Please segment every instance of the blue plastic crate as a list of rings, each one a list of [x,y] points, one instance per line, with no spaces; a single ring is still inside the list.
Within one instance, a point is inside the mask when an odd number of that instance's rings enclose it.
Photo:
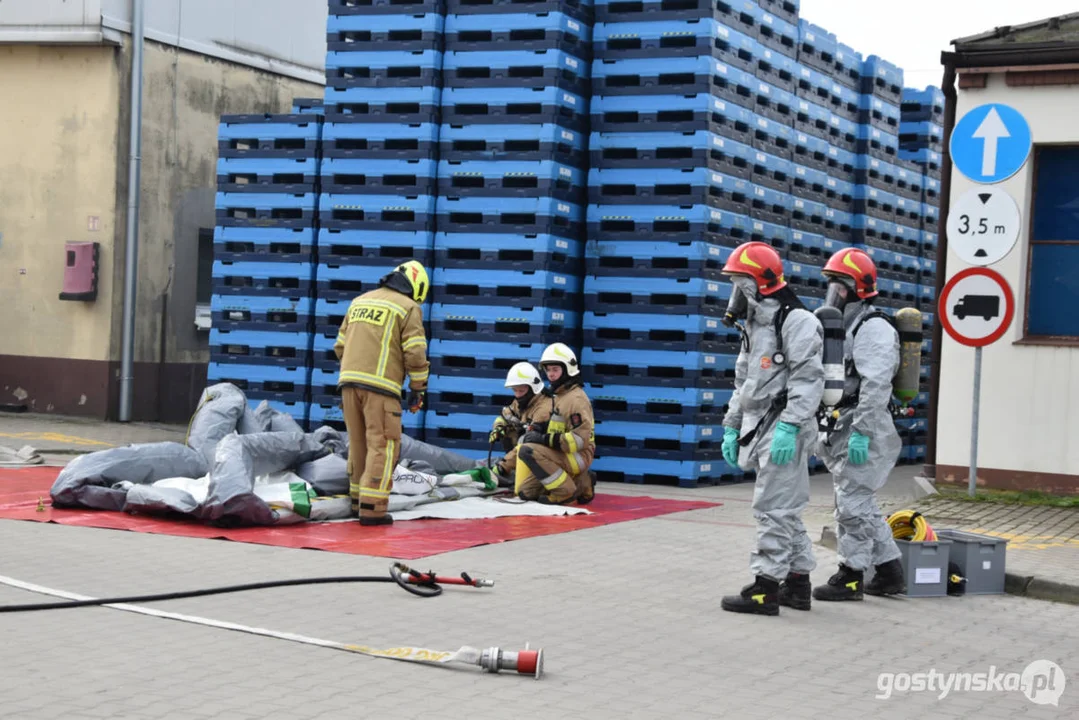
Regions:
[[[332,265],[375,265],[387,269],[409,260],[416,260],[425,265],[429,264],[433,248],[433,233],[425,231],[373,231],[341,229],[323,227],[318,232],[318,258],[320,263]]]
[[[711,55],[728,64],[753,73],[759,51],[756,39],[723,24],[714,18],[687,18],[630,22],[597,23],[594,32],[594,48],[596,57],[607,59],[632,58],[663,58],[689,56]]]
[[[322,117],[314,114],[243,114],[222,116],[218,126],[218,156],[224,158],[265,158],[292,159],[317,157]]]
[[[581,279],[575,276],[545,271],[524,271],[484,269],[480,270],[437,267],[433,272],[431,293],[432,302],[445,305],[467,305],[488,303],[506,309],[513,307],[533,307],[540,304],[548,307],[572,310],[576,304],[576,296],[581,286]]]
[[[445,50],[450,51],[490,51],[503,49],[524,50],[560,50],[579,58],[588,58],[592,35],[592,25],[561,12],[544,12],[501,14],[494,15],[473,12],[447,15],[445,26]]]
[[[935,291],[935,286],[937,270],[937,261],[923,256],[919,256],[920,270],[920,281],[922,285],[929,287]]]
[[[445,86],[452,88],[537,88],[556,87],[586,97],[589,91],[588,76],[590,69],[588,62],[560,50],[549,49],[545,50],[516,50],[447,52],[444,57],[442,70]]]
[[[593,0],[446,0],[446,10],[448,14],[475,14],[487,16],[526,13],[548,13],[561,12],[581,21],[590,22],[593,16]]]
[[[864,214],[853,215],[851,238],[852,242],[877,247],[888,250],[894,249],[892,242],[894,234],[894,223]]]
[[[912,163],[916,165],[921,169],[923,174],[936,179],[940,180],[942,157],[940,152],[927,148],[922,148],[917,150],[910,150],[900,149],[898,153],[899,160],[904,160]]]
[[[441,127],[440,142],[441,160],[452,161],[487,160],[492,161],[550,161],[568,164],[580,168],[586,165],[585,138],[581,133],[555,124],[521,125],[468,125],[462,126],[445,124]]]
[[[572,130],[583,131],[588,124],[587,103],[582,96],[554,87],[541,88],[500,88],[496,94],[485,88],[445,88],[442,93],[442,118],[445,123],[458,125],[479,124],[557,124]]]
[[[866,185],[856,185],[855,194],[854,213],[859,214],[864,214],[884,220],[894,221],[898,197],[894,194],[878,188]]]
[[[636,240],[686,242],[700,241],[711,235],[731,235],[744,238],[749,232],[749,218],[701,205],[686,208],[675,206],[610,205],[589,205],[587,237],[597,240]],[[716,244],[729,244],[718,239]]]
[[[917,303],[920,293],[918,284],[914,282],[895,280],[886,278],[878,280],[878,287],[880,295],[904,305],[912,305]]]
[[[325,300],[337,300],[349,302],[356,297],[377,287],[379,280],[391,271],[393,266],[388,263],[380,266],[373,266],[349,264],[335,265],[320,263],[316,269],[316,297],[320,303]]]
[[[515,399],[512,389],[504,387],[505,378],[481,378],[462,376],[442,376],[434,374],[429,377],[426,409],[441,413],[488,413],[492,420],[499,415],[502,409]]]
[[[835,209],[845,212],[853,212],[855,183],[841,180],[829,176],[826,185],[826,193],[825,203]]]
[[[859,91],[862,83],[863,55],[849,46],[839,41],[837,48],[835,65],[836,71],[834,77],[844,84]]]
[[[587,243],[585,265],[587,274],[596,276],[675,277],[690,276],[721,280],[720,272],[735,243],[728,247],[700,242],[598,241],[592,240]]]
[[[779,225],[786,225],[790,223],[791,216],[794,205],[795,198],[788,193],[775,190],[756,184],[753,188],[753,195],[749,214],[752,219],[759,220]]]
[[[519,362],[537,363],[546,345],[538,343],[489,342],[466,340],[448,340],[437,337],[431,340],[428,351],[428,355],[432,373],[445,377],[484,378],[492,378],[504,381],[510,369]]]
[[[725,327],[718,317],[698,314],[638,314],[639,308],[631,308],[630,313],[586,311],[582,321],[582,342],[586,347],[609,349],[657,349],[706,352],[717,354],[738,354],[740,343],[740,336],[737,330]]]
[[[443,53],[438,50],[421,50],[417,51],[327,52],[325,65],[326,83],[336,88],[367,88],[440,87],[442,81]]]
[[[772,154],[758,150],[754,150],[752,161],[752,173],[751,177],[754,183],[785,193],[789,192],[794,168],[793,162]]]
[[[596,415],[604,421],[633,422],[668,422],[678,424],[697,424],[712,425],[721,423],[733,391],[690,388],[644,387],[640,386],[591,384],[585,387]]]
[[[897,180],[901,168],[893,162],[868,155],[858,155],[855,176],[858,184],[870,186],[892,192],[897,192]]]
[[[442,49],[442,37],[446,19],[440,12],[429,12],[424,14],[344,15],[329,15],[327,22],[327,51],[332,52],[359,51],[418,51]]]
[[[829,141],[831,145],[850,152],[861,152],[859,144],[859,132],[866,127],[831,113],[829,125]]]
[[[901,115],[900,106],[873,95],[861,95],[859,102],[859,122],[864,125],[869,125],[890,134],[900,135]]]
[[[301,403],[307,400],[309,377],[310,370],[302,365],[294,367],[261,365],[246,365],[211,361],[207,368],[207,384],[211,385],[224,382],[233,384],[245,393],[249,399],[262,400],[262,399]]]
[[[404,123],[381,123],[348,121],[352,116],[338,115],[336,121],[325,123],[323,131],[323,151],[324,161],[332,159],[356,159],[385,160],[432,159],[436,158],[439,138],[439,126],[432,122]]]
[[[749,181],[703,168],[656,168],[645,170],[622,168],[593,169],[588,174],[588,201],[592,204],[618,205],[639,203],[681,205],[701,204],[741,214],[748,213],[753,187]]]
[[[620,168],[705,168],[743,179],[750,179],[757,152],[751,146],[710,132],[698,131],[692,132],[592,133],[589,143],[592,167],[597,169]]]
[[[829,207],[825,214],[825,218],[824,235],[832,239],[850,243],[854,219],[854,214],[842,211]]]
[[[800,4],[800,0],[758,0],[758,3],[763,10],[796,25],[799,20]]]
[[[856,163],[859,156],[854,152],[830,145],[828,153],[828,169],[829,175],[845,182],[853,182],[856,174]]]
[[[493,420],[491,412],[462,413],[458,412],[450,413],[427,409],[424,418],[424,428],[426,441],[439,447],[455,451],[466,449],[486,452],[490,446],[488,438]]]
[[[755,100],[751,93],[755,92],[757,80],[754,75],[710,56],[655,58],[632,58],[613,60],[597,59],[592,66],[593,96],[620,95],[633,96],[710,93],[730,102],[753,109]]]
[[[827,197],[828,183],[831,178],[825,170],[799,164],[796,158],[794,162],[791,186],[791,194],[798,198],[824,203]]]
[[[926,146],[940,151],[943,141],[943,127],[938,123],[927,121],[904,121],[899,124],[899,137],[901,145],[911,146],[911,149],[916,149],[920,146]]]
[[[861,73],[862,77],[861,93],[866,94],[872,94],[888,100],[896,105],[901,103],[904,73],[902,69],[876,55],[871,55],[865,59]]]
[[[291,297],[241,296],[233,295],[212,295],[210,305],[212,326],[221,329],[269,331],[280,332],[308,332],[311,326],[314,302],[308,296]]]
[[[279,193],[229,193],[217,192],[215,199],[216,224],[220,226],[248,227],[308,228],[313,226],[318,195],[314,193],[287,194]]]
[[[443,0],[329,0],[328,13],[330,17],[346,15],[361,15],[365,16],[417,14],[436,13],[443,11],[444,5]]]
[[[427,196],[436,195],[436,162],[432,159],[389,159],[383,160],[367,158],[325,158],[321,167],[321,187],[323,193],[336,195]]]
[[[705,131],[749,145],[753,137],[753,126],[756,116],[751,110],[706,93],[691,95],[611,96],[591,98],[591,129],[595,133],[686,132]]]
[[[780,124],[793,127],[794,121],[797,115],[799,99],[793,93],[758,78],[754,87],[754,112]]]
[[[822,234],[804,231],[792,228],[791,233],[791,242],[787,255],[792,262],[823,266],[830,256],[825,249],[828,241]]]
[[[917,201],[895,195],[895,222],[913,229],[920,229],[920,221],[923,214],[923,204]]]
[[[936,231],[939,219],[939,209],[937,206],[925,203],[921,203],[922,224],[922,228]]]
[[[941,184],[939,180],[933,177],[927,176],[920,177],[921,183],[921,201],[929,204],[939,206]]]
[[[431,195],[410,196],[396,195],[374,195],[332,194],[322,193],[319,202],[320,226],[341,229],[399,231],[422,231],[433,232],[435,220],[435,197]]]
[[[443,92],[437,87],[398,87],[368,88],[327,85],[325,92],[326,117],[328,122],[427,124],[440,122],[440,102]]]
[[[325,110],[322,98],[294,98],[291,110],[291,114],[305,114],[324,115]]]
[[[631,349],[612,349],[584,347],[581,361],[585,382],[597,383],[641,385],[676,387],[727,388],[733,387],[736,356],[696,352]]]
[[[918,282],[921,265],[919,258],[894,251],[871,246],[867,246],[862,249],[870,256],[877,268],[878,277],[888,279],[912,282]]]
[[[676,3],[671,3],[660,0],[644,0],[640,2],[624,2],[620,0],[595,0],[595,18],[597,23],[624,23],[648,21],[661,21],[712,18],[723,19],[727,16],[719,11],[715,0],[686,0]],[[736,0],[734,4],[741,6],[741,0]]]
[[[583,284],[584,310],[592,312],[661,314],[673,314],[680,315],[703,314],[719,318],[725,310],[730,294],[730,283],[693,277],[630,277],[586,276]]]
[[[795,144],[795,132],[790,126],[758,115],[753,118],[753,131],[752,146],[757,150],[763,151],[785,160],[791,160]]]
[[[673,460],[708,460],[722,458],[720,447],[722,443],[723,425],[681,425],[672,423],[650,422],[645,418],[635,421],[619,421],[598,418],[595,427],[597,454],[617,453],[619,457],[631,457]]]
[[[901,97],[901,110],[903,119],[914,122],[923,121],[930,121],[940,124],[943,120],[945,101],[944,93],[936,86],[929,86],[922,90],[907,87],[903,89]]]
[[[781,52],[773,50],[763,45],[758,44],[758,55],[756,65],[753,71],[758,78],[789,93],[795,93],[801,68],[798,62],[790,56]]]
[[[532,197],[548,196],[572,203],[581,203],[586,183],[585,174],[573,166],[549,161],[499,161],[477,160],[454,161],[442,160],[438,166],[439,195],[463,197]]]
[[[789,20],[766,11],[762,9],[759,28],[759,40],[761,44],[780,52],[792,58],[797,58],[800,34],[797,25]]]
[[[244,262],[234,262],[226,260],[215,260],[212,267],[212,294],[224,295],[265,296],[305,296],[311,294],[314,266],[310,263]]]
[[[813,65],[798,65],[798,73],[796,77],[796,88],[794,92],[798,98],[809,101],[831,111],[831,101],[832,79],[829,71],[819,71]]]
[[[922,200],[924,189],[922,182],[922,177],[919,171],[913,171],[896,165],[895,184],[895,192],[900,195],[909,199],[916,200]]]
[[[795,129],[794,134],[794,145],[792,160],[795,164],[825,172],[829,170],[828,157],[830,145],[827,140]]]
[[[597,474],[598,479],[603,482],[621,482],[639,484],[672,484],[688,488],[717,485],[722,482],[738,481],[743,479],[744,473],[739,468],[728,466],[723,460],[705,461],[683,461],[619,457],[613,454],[606,454],[596,458],[591,467]]]
[[[917,255],[919,251],[921,243],[921,232],[918,228],[907,225],[903,225],[896,223],[894,242],[898,250],[906,254]]]
[[[918,295],[920,304],[929,304],[930,307],[935,307],[936,299],[936,290],[935,285],[931,284],[922,283],[918,285],[919,290]]]
[[[449,197],[443,196],[438,198],[436,211],[440,230],[450,232],[488,232],[502,234],[549,234],[572,239],[579,239],[583,230],[583,214],[581,206],[548,197],[522,198]]]
[[[547,234],[535,235],[480,233],[443,233],[436,234],[434,244],[435,266],[443,268],[507,270],[522,271],[548,271],[565,274],[579,274],[581,265],[581,242]]]
[[[836,66],[836,55],[838,48],[838,43],[835,35],[801,18],[798,23],[799,45],[798,59],[800,63],[811,67],[821,72],[829,73],[834,71]]]
[[[802,98],[798,98],[794,111],[794,118],[793,127],[797,133],[803,133],[830,142],[832,138],[831,129],[832,114],[829,108],[812,101]]]
[[[314,336],[314,347],[316,355],[313,362],[316,367],[328,363],[335,365],[339,362],[333,353],[332,349],[341,325],[355,296],[347,297],[343,295],[339,297],[317,297],[314,306],[314,318],[312,329]],[[330,351],[325,355],[320,351]]]
[[[236,262],[259,262],[312,263],[316,235],[311,228],[220,227],[219,227],[214,227],[213,256],[217,260]]]
[[[451,305],[433,304],[431,308],[431,333],[433,337],[449,340],[476,341],[490,341],[492,337],[508,343],[540,343],[563,342],[569,332],[579,327],[579,315],[574,312],[540,306],[530,308]]]
[[[310,353],[309,346],[311,336],[306,332],[295,332],[291,333],[270,331],[232,330],[220,328],[211,328],[209,339],[209,351],[212,362],[246,365],[268,365],[290,367],[304,367],[309,364]]]
[[[317,172],[317,161],[314,157],[302,158],[243,158],[223,157],[217,161],[217,188],[219,192],[236,193],[302,194],[316,192]]]
[[[791,229],[818,235],[824,235],[829,207],[824,203],[798,197],[794,199],[790,224]]]
[[[791,288],[801,298],[813,298],[824,299],[826,292],[826,280],[822,273],[822,266],[817,264],[806,264],[798,262],[788,262],[786,269],[787,278]]]
[[[936,252],[938,245],[938,234],[933,231],[923,229],[921,232],[920,246],[921,250],[921,257],[936,260]]]

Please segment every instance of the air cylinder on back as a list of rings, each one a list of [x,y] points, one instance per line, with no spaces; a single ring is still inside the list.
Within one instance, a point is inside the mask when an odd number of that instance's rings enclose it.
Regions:
[[[915,399],[919,393],[920,385],[922,345],[922,314],[917,308],[907,307],[897,311],[894,317],[899,335],[900,345],[900,366],[893,380],[893,395],[904,405]]]
[[[822,357],[825,380],[821,406],[828,408],[836,406],[842,399],[845,381],[844,346],[846,333],[843,324],[843,313],[835,307],[823,306],[813,311],[823,327],[823,350]]]

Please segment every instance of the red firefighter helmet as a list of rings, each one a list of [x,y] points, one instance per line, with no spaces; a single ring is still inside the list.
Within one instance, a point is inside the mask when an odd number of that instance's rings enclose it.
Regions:
[[[877,295],[877,270],[874,262],[864,251],[856,248],[846,248],[835,253],[828,261],[822,271],[826,277],[840,276],[853,279],[855,292],[858,298],[863,300]]]
[[[733,250],[722,270],[723,274],[738,274],[748,276],[754,279],[762,296],[770,296],[787,285],[784,275],[782,261],[778,253],[768,244],[758,241],[753,241],[742,244]]]

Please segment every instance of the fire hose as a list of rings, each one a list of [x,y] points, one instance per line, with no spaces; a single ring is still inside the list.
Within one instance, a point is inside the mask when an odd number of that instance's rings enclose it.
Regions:
[[[158,594],[108,598],[95,598],[33,584],[0,575],[0,584],[50,596],[66,598],[66,602],[59,602],[0,606],[0,613],[10,613],[98,606],[146,615],[280,639],[387,659],[437,665],[455,663],[478,666],[490,673],[511,670],[540,679],[543,671],[543,649],[532,650],[527,643],[525,650],[514,652],[494,647],[481,650],[467,645],[451,652],[409,647],[382,649],[315,638],[137,606],[129,603],[169,600],[287,586],[338,583],[395,583],[410,593],[426,598],[441,595],[443,584],[464,585],[472,587],[493,587],[494,581],[472,578],[463,571],[459,577],[440,576],[431,571],[423,573],[398,562],[392,565],[388,576],[348,576],[283,580]]]
[[[913,510],[900,510],[890,515],[887,520],[894,539],[901,539],[917,542],[934,541],[938,539],[936,533],[921,513]]]

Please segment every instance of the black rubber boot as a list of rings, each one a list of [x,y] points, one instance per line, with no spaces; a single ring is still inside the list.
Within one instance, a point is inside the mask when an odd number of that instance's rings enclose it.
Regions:
[[[726,596],[721,599],[721,608],[725,611],[774,616],[779,614],[779,605],[778,598],[779,582],[757,575],[755,582],[743,588],[739,595]]]
[[[876,566],[874,578],[865,586],[865,592],[873,596],[892,595],[904,593],[906,589],[906,581],[902,564],[898,558]]]
[[[380,517],[360,517],[360,526],[376,526],[389,525],[393,524],[393,517],[387,514]]]
[[[812,589],[809,574],[803,574],[789,573],[785,581],[780,584],[778,595],[778,604],[800,610],[811,610]]]
[[[812,591],[813,598],[822,601],[858,601],[863,600],[863,572],[855,570],[841,564],[837,573],[830,577],[826,585],[819,586]]]

